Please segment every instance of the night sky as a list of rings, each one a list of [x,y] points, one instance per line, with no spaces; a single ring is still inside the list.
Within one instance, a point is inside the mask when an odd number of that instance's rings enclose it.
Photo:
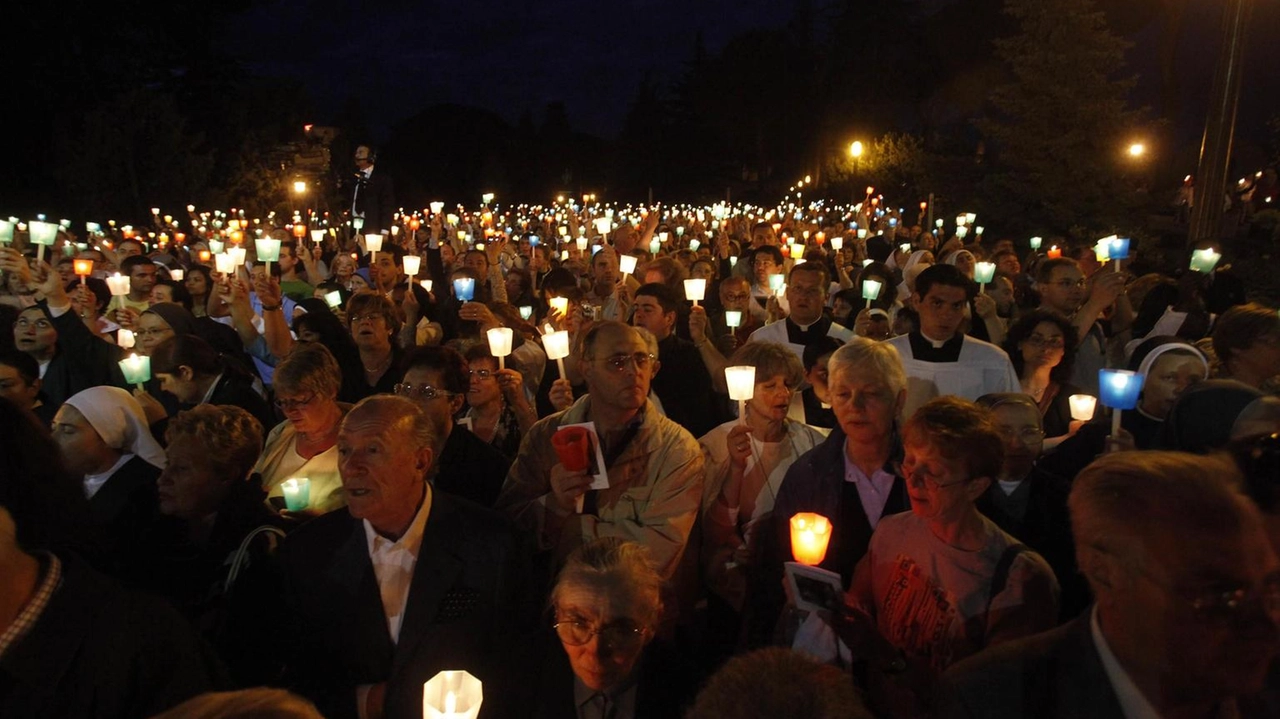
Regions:
[[[796,0],[555,0],[550,2],[463,0],[352,2],[340,0],[280,0],[237,15],[227,48],[258,73],[302,79],[320,109],[334,111],[353,95],[363,99],[371,126],[381,130],[431,104],[448,102],[485,107],[512,121],[527,109],[537,115],[549,101],[564,101],[574,128],[605,136],[615,133],[646,72],[656,79],[676,79],[694,54],[696,32],[702,31],[708,51],[715,52],[729,37],[748,29],[784,24],[792,16]]]

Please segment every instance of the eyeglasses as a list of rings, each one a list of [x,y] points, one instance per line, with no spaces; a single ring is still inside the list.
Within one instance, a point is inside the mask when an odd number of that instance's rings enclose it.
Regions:
[[[637,371],[645,371],[656,358],[655,355],[647,353],[636,353],[631,355],[620,354],[605,358],[598,358],[591,361],[608,363],[614,370],[621,372],[625,371],[629,365],[634,364]]]
[[[158,337],[174,333],[174,330],[167,328],[158,328],[156,329],[140,329],[135,331],[134,334],[136,339],[148,339],[154,337]]]
[[[1075,281],[1069,280],[1062,280],[1051,283],[1052,284],[1065,289],[1078,288],[1084,288],[1086,284],[1085,280],[1083,278]]]
[[[730,294],[724,294],[724,300],[731,302],[740,302],[749,300],[752,296],[748,293],[734,293]]]
[[[380,313],[373,313],[375,314],[355,315],[350,315],[348,319],[351,325],[356,325],[363,321],[367,320],[372,322],[381,319],[385,321],[386,317]]]
[[[938,476],[930,472],[926,466],[918,466],[914,463],[909,463],[904,459],[899,465],[899,474],[909,482],[914,481],[920,481],[928,487],[935,490],[942,489],[964,483],[966,479],[961,479],[949,482],[943,483]]]
[[[477,377],[483,380],[486,380],[496,375],[496,371],[484,369],[477,370],[469,370],[469,375],[473,377]]]
[[[277,407],[286,412],[291,411],[305,407],[315,400],[317,395],[313,393],[308,397],[304,399],[276,399],[274,403]]]
[[[998,434],[1005,440],[1010,440],[1016,437],[1024,443],[1031,443],[1039,441],[1045,436],[1045,432],[1038,428],[1030,427],[1016,428],[998,425],[996,428]]]
[[[1038,348],[1057,349],[1063,349],[1065,345],[1064,337],[1047,338],[1033,334],[1024,340],[1026,343]]]
[[[398,396],[428,400],[433,400],[439,398],[450,398],[458,395],[456,393],[436,388],[430,385],[417,385],[406,383],[397,383],[393,389],[394,393]]]
[[[1240,587],[1232,589],[1208,588],[1196,591],[1182,591],[1170,586],[1153,575],[1141,566],[1137,566],[1138,573],[1171,595],[1185,602],[1199,619],[1209,622],[1227,623],[1239,620],[1247,609],[1257,604],[1266,613],[1274,617],[1280,615],[1280,575],[1273,575],[1264,580],[1260,587],[1250,588]]]
[[[644,629],[629,620],[622,620],[594,629],[587,623],[579,620],[558,621],[553,626],[561,640],[566,644],[574,646],[581,646],[589,643],[592,637],[599,636],[601,643],[609,647],[623,649],[633,648],[643,641]]]
[[[23,318],[15,321],[14,326],[20,330],[25,330],[33,326],[39,330],[47,330],[52,328],[53,324],[48,319],[38,319],[34,321]]]

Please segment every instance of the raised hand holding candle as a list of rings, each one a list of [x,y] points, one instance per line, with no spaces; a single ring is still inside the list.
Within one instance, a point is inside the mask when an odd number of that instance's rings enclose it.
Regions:
[[[862,286],[862,296],[866,303],[866,308],[870,308],[873,301],[877,299],[882,288],[882,281],[868,279],[863,281]]]
[[[505,357],[511,354],[514,335],[512,328],[503,327],[491,328],[486,332],[491,354],[498,359],[500,371],[505,369]]]
[[[476,719],[480,710],[483,699],[482,681],[464,670],[447,670],[439,673],[423,685],[423,719]]]
[[[974,277],[975,281],[980,285],[980,292],[985,294],[985,287],[993,280],[996,269],[996,264],[989,262],[978,262],[975,264]]]
[[[551,297],[548,301],[549,307],[560,316],[563,317],[567,315],[568,307],[568,298],[562,297]]]
[[[1120,428],[1122,410],[1131,410],[1135,408],[1145,379],[1144,375],[1132,371],[1103,369],[1099,373],[1099,399],[1103,405],[1112,409],[1112,438],[1118,436]]]
[[[151,378],[150,357],[134,353],[125,359],[118,362],[127,383],[133,384],[139,389],[143,389],[143,385]]]
[[[746,402],[754,396],[755,379],[756,367],[743,365],[745,366],[725,367],[725,374],[728,391],[731,400],[737,400],[739,408],[739,418],[742,423],[746,424]]]
[[[466,277],[461,277],[453,280],[453,285],[455,297],[461,301],[472,301],[474,297],[476,280],[474,278]]]
[[[546,333],[542,337],[543,346],[548,358],[556,361],[561,379],[567,379],[563,361],[569,354],[570,346],[568,330],[561,330]]]
[[[1068,397],[1072,419],[1079,421],[1088,421],[1093,418],[1096,408],[1097,398],[1090,395],[1080,394],[1075,394]]]
[[[403,269],[406,276],[413,277],[419,273],[421,265],[421,257],[417,255],[405,255],[403,258]]]
[[[821,563],[825,557],[832,531],[832,526],[828,518],[814,513],[797,513],[790,518],[791,535],[793,556],[797,562],[809,566],[815,566]]]
[[[288,478],[282,483],[281,487],[286,506],[289,511],[298,511],[305,510],[309,504],[309,478]]]
[[[702,278],[694,278],[683,280],[686,299],[691,300],[695,306],[699,306],[698,304],[705,296],[706,280]]]

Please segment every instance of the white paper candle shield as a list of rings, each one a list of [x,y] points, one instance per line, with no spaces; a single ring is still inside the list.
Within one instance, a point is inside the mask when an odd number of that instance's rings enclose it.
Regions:
[[[475,287],[476,282],[474,278],[466,277],[460,277],[453,280],[454,293],[456,298],[463,301],[471,301],[474,299]]]
[[[1096,410],[1097,398],[1091,395],[1075,394],[1068,397],[1072,419],[1079,421],[1088,421],[1092,419]]]
[[[136,340],[133,332],[128,329],[120,328],[117,333],[117,345],[123,349],[129,349],[135,346]]]
[[[429,206],[432,214],[438,215],[443,211],[444,207],[444,203],[439,201],[431,202]]]
[[[520,306],[519,311],[520,315],[523,320],[528,321],[531,319],[533,312],[533,308],[530,306]]]
[[[420,272],[421,257],[416,255],[405,255],[403,258],[403,267],[405,275],[412,277],[416,276]]]
[[[868,279],[863,281],[862,286],[862,296],[869,308],[871,302],[877,299],[882,288],[882,284],[880,281]]]
[[[309,504],[309,478],[303,477],[299,478],[289,478],[282,483],[281,487],[287,510],[298,511],[305,510]]]
[[[1043,237],[1031,237],[1029,241],[1031,249],[1035,250],[1039,250],[1041,248],[1043,241]]]
[[[989,262],[979,262],[975,264],[974,277],[975,281],[984,286],[992,282],[996,269],[996,264]]]
[[[441,671],[423,686],[423,719],[477,719],[483,700],[482,682],[465,670]]]
[[[428,279],[420,281],[419,284],[425,291],[430,292],[432,291],[433,281]]]
[[[836,251],[841,251],[843,244],[843,237],[838,235],[831,238],[830,243],[832,249]]]
[[[580,236],[575,239],[576,246],[579,251],[585,251],[588,244],[588,238],[584,236]]]
[[[637,265],[637,258],[631,255],[621,255],[619,258],[620,269],[623,274],[628,275],[633,274]]]
[[[239,267],[244,265],[246,261],[246,256],[247,252],[245,248],[236,246],[229,249],[226,254],[231,257],[234,267]]]
[[[310,231],[310,236],[313,242],[317,244],[323,242],[326,232],[325,230],[321,229],[315,229]]]
[[[14,239],[15,223],[11,221],[4,220],[0,220],[0,244],[5,244],[12,243]]]
[[[727,310],[725,313],[725,318],[726,326],[732,329],[735,329],[741,326],[742,318],[742,311]]]
[[[705,298],[706,280],[702,278],[693,278],[683,280],[686,299],[693,301],[696,304]]]
[[[279,256],[282,243],[281,240],[270,238],[259,238],[255,240],[255,247],[258,258],[264,262],[278,262]]]
[[[776,292],[782,288],[785,282],[785,277],[781,274],[770,274],[768,277],[769,288],[776,293]]]
[[[341,304],[341,293],[337,290],[333,290],[325,294],[324,298],[327,305],[331,308],[338,308]]]
[[[751,399],[754,394],[755,376],[756,368],[752,366],[725,367],[725,375],[729,395],[732,400],[746,401]]]
[[[375,253],[381,251],[383,242],[383,236],[380,234],[366,234],[364,237],[366,250],[370,253]]]
[[[558,314],[562,316],[567,315],[568,305],[568,298],[562,297],[551,297],[548,302],[550,307]]]
[[[129,294],[130,290],[130,278],[117,272],[105,279],[112,296],[121,296]]]
[[[223,253],[225,249],[225,243],[217,240],[209,240],[208,245],[210,253],[214,255]]]
[[[29,233],[30,239],[33,244],[44,246],[50,246],[55,243],[60,226],[58,224],[38,221],[32,221],[29,225]]]
[[[793,555],[796,561],[807,566],[816,566],[824,560],[832,532],[832,526],[829,518],[813,513],[799,513],[791,517],[790,522]]]
[[[595,220],[596,232],[603,236],[608,235],[612,228],[612,221],[608,218],[599,218]]]
[[[151,378],[150,357],[134,353],[125,359],[118,362],[126,382],[130,384],[141,386]]]
[[[569,334],[567,330],[561,330],[544,334],[542,338],[544,349],[549,359],[562,359],[568,357],[570,348],[569,344]]]
[[[501,359],[511,354],[514,335],[512,328],[503,327],[491,328],[486,333],[491,354],[495,357]]]

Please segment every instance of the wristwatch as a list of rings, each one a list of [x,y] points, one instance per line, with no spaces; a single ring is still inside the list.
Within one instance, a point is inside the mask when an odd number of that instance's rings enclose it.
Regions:
[[[263,305],[262,308],[263,312],[271,312],[278,311],[282,309],[281,305]]]

